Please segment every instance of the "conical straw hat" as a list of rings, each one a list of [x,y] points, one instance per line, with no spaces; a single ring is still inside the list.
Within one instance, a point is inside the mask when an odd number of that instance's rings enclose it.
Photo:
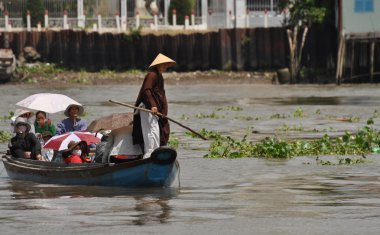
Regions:
[[[175,61],[164,55],[160,53],[159,53],[155,59],[149,67],[150,68],[151,68],[160,64],[168,63],[171,66],[175,65],[176,63]]]

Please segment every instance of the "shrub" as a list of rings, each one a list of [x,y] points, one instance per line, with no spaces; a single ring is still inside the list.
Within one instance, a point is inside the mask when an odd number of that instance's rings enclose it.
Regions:
[[[190,17],[191,16],[191,12],[195,4],[195,1],[193,0],[172,0],[169,7],[169,21],[172,25],[172,10],[175,9],[176,9],[177,20],[177,24],[182,25],[184,24],[184,19],[186,15]]]
[[[25,12],[28,10],[30,11],[31,22],[31,26],[33,27],[37,27],[36,26],[39,21],[42,25],[43,24],[44,18],[44,9],[43,0],[27,0],[26,4],[26,11],[25,11],[24,14],[23,19],[25,26],[27,23],[26,16],[27,12]]]

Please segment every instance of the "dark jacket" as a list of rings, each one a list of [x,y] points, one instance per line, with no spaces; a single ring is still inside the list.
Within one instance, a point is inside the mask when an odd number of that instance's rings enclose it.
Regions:
[[[10,148],[10,149],[12,156],[19,158],[24,158],[24,152],[31,152],[31,157],[32,159],[36,159],[36,155],[41,154],[41,145],[39,141],[33,133],[18,133],[16,136],[11,139]]]
[[[168,105],[165,92],[164,85],[164,80],[161,74],[160,74],[155,70],[148,72],[145,78],[134,106],[139,106],[142,102],[148,110],[153,107],[157,107],[158,112],[163,114],[166,116],[168,112]],[[141,120],[139,114],[134,114],[133,136],[133,140],[134,144],[143,144],[143,139],[141,127]],[[159,118],[160,136],[160,145],[166,145],[169,139],[170,129],[168,120],[164,118]]]

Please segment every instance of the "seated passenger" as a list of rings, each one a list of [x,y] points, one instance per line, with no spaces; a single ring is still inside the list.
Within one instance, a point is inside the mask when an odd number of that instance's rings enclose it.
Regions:
[[[65,119],[56,124],[58,125],[57,126],[56,135],[60,135],[65,133],[68,132],[79,131],[86,130],[87,128],[87,124],[85,120],[79,118],[79,116],[83,114],[84,110],[82,106],[78,105],[69,105],[66,109],[64,113],[68,118]]]
[[[51,161],[54,155],[55,154],[53,149],[50,149],[42,148],[41,153],[43,158],[47,161]],[[44,131],[41,135],[43,141],[43,145],[44,144],[53,136],[51,132],[49,131]]]
[[[68,145],[68,148],[62,155],[63,158],[65,163],[82,163],[86,162],[83,159],[83,155],[86,155],[82,151],[85,143],[86,147],[87,145],[85,141],[76,142],[74,141],[70,141]]]
[[[110,132],[108,139],[103,156],[102,161],[104,163],[110,162],[115,163],[120,163],[138,159],[142,157],[142,151],[140,145],[133,145],[132,132],[133,126],[128,126],[113,130]]]
[[[11,132],[13,132],[15,128],[14,129],[15,124],[15,120],[19,117],[25,118],[27,122],[31,126],[30,133],[35,133],[35,129],[33,124],[32,115],[33,117],[33,112],[29,110],[25,109],[16,109],[16,110],[13,117],[11,117]],[[13,134],[16,135],[16,133]]]
[[[107,144],[110,131],[106,131],[104,130],[99,132],[102,134],[101,142],[97,143],[96,146],[94,162],[101,163],[103,158],[104,153],[106,145]]]
[[[29,132],[31,128],[31,126],[25,118],[19,117],[15,121],[15,125],[14,132],[17,134],[11,139],[9,147],[12,155],[17,158],[25,158],[29,159],[42,160],[41,151],[41,144],[37,138],[34,134]]]
[[[37,111],[36,114],[36,119],[34,123],[35,131],[35,133],[39,133],[41,134],[45,131],[49,131],[52,135],[53,137],[56,133],[56,130],[54,125],[51,124],[51,120],[47,118],[46,117],[46,113],[42,111]]]

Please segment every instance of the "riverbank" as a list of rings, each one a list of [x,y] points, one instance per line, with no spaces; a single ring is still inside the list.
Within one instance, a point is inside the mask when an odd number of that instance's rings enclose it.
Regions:
[[[18,85],[16,84],[31,86],[54,87],[86,86],[93,85],[134,84],[141,84],[147,71],[135,70],[119,71],[103,70],[99,72],[88,72],[83,70],[77,71],[64,69],[48,64],[26,65],[18,69],[15,77],[7,84]],[[271,84],[275,79],[276,73],[272,71],[262,71],[258,72],[248,71],[231,71],[209,70],[207,71],[179,72],[168,72],[164,74],[166,84],[170,85],[193,84]]]

